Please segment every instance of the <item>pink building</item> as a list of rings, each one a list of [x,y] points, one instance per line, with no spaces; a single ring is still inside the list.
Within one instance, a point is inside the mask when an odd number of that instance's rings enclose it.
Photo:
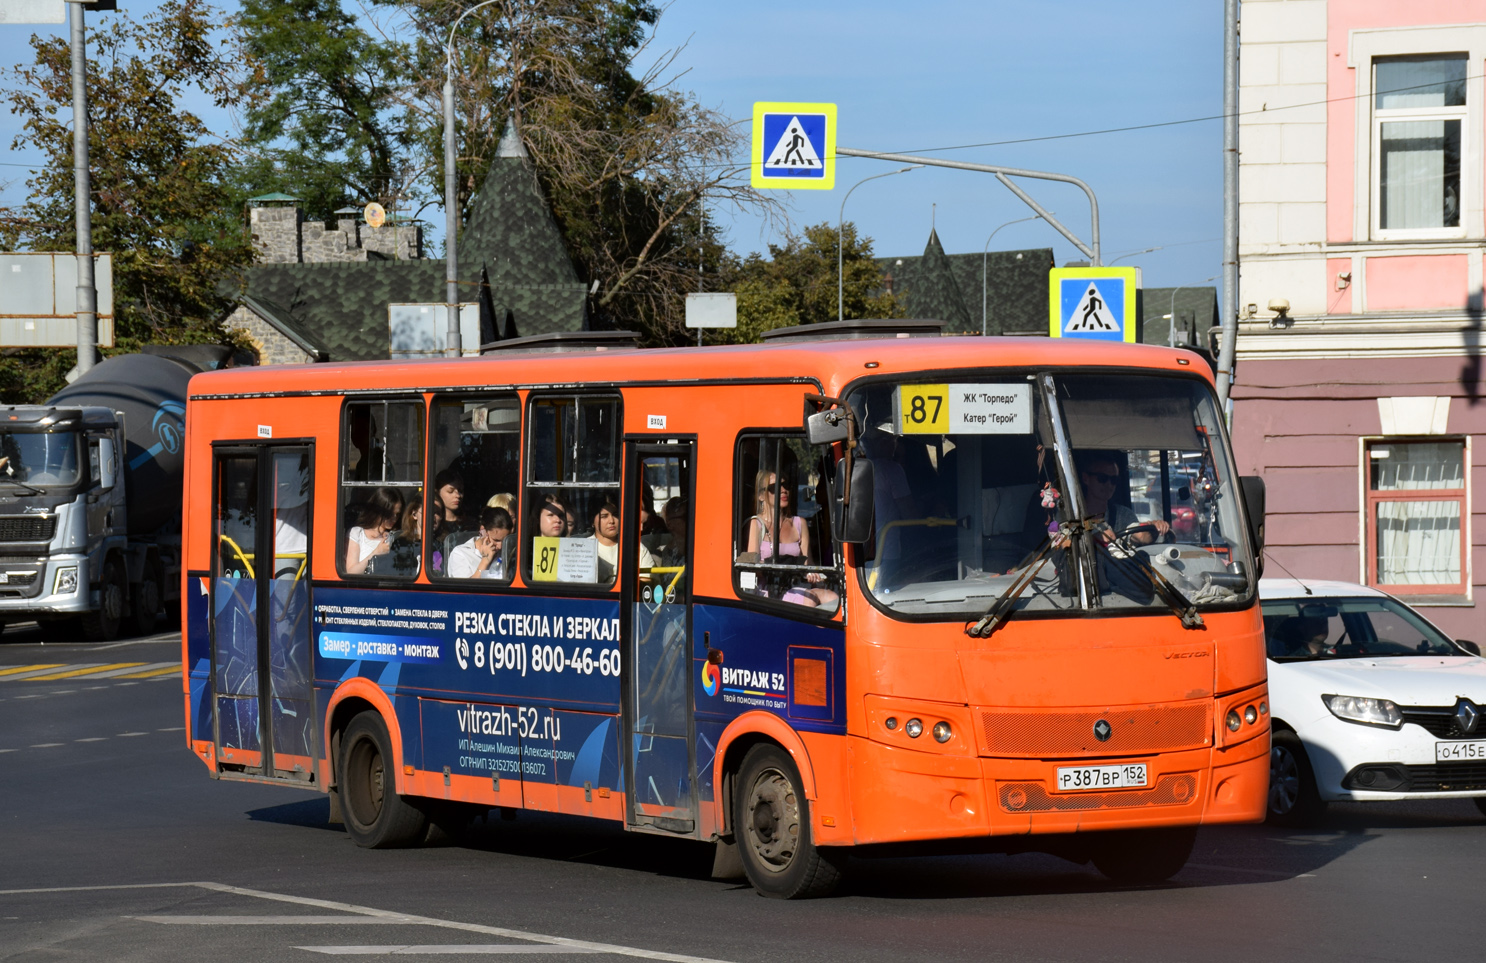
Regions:
[[[1483,329],[1483,257],[1486,253],[1486,2],[1480,0],[1244,0],[1241,10],[1240,315],[1233,424],[1242,471],[1263,474],[1269,486],[1269,556],[1297,576],[1361,581],[1407,597],[1456,636],[1486,642],[1486,628],[1475,608],[1486,561],[1480,485],[1486,482],[1473,438],[1486,430],[1486,333]]]

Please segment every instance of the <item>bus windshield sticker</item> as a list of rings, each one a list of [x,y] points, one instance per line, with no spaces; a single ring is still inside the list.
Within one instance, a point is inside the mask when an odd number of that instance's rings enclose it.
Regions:
[[[1030,434],[1032,430],[1031,386],[1027,383],[1007,384],[907,384],[899,386],[895,396],[895,420],[901,434]]]
[[[533,575],[534,581],[592,583],[598,582],[598,542],[594,539],[539,536],[534,538],[533,558],[534,562]]]

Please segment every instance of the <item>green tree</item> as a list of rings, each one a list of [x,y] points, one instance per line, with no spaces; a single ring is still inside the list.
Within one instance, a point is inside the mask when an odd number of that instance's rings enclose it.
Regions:
[[[837,320],[838,305],[837,270],[837,231],[834,225],[824,223],[804,228],[803,235],[789,235],[782,245],[770,244],[768,260],[756,253],[731,265],[725,273],[725,285],[738,294],[738,328],[716,332],[718,341],[729,343],[759,342],[764,332],[775,328]],[[851,221],[842,227],[842,316],[846,319],[902,317],[902,310],[892,293],[886,292],[883,275],[873,257],[872,239],[860,236]]]
[[[228,343],[220,323],[232,304],[219,286],[251,257],[225,178],[234,161],[234,143],[213,133],[202,120],[181,105],[186,96],[204,94],[220,107],[235,108],[248,102],[252,89],[232,42],[213,38],[224,23],[218,11],[200,0],[170,0],[137,22],[121,11],[99,20],[103,28],[89,32],[88,85],[93,248],[113,254],[116,346],[129,351],[144,343]],[[4,99],[24,123],[11,147],[39,149],[45,164],[26,182],[30,197],[18,206],[0,209],[0,250],[69,251],[75,249],[74,190],[72,163],[70,48],[66,38],[33,36],[34,63],[8,71]],[[0,358],[0,399],[37,402],[62,385],[62,377],[75,362],[75,351],[24,351]]]
[[[405,79],[406,45],[390,38],[375,36],[344,10],[339,0],[243,0],[236,20],[246,54],[253,60],[266,96],[244,111],[244,140],[254,146],[236,175],[249,194],[281,190],[300,198],[305,210],[322,217],[347,204],[361,205],[373,200],[398,209],[407,190],[410,133],[404,122],[399,98]]]

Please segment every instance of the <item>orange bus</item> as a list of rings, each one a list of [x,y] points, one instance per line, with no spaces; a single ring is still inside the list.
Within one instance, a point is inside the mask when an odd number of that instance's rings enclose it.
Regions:
[[[778,331],[765,345],[640,351],[624,332],[555,335],[496,343],[479,358],[229,369],[192,378],[186,419],[185,694],[189,746],[215,777],[319,788],[360,846],[418,844],[432,823],[454,832],[494,806],[612,819],[628,830],[716,843],[716,875],[743,877],[771,897],[819,896],[835,884],[848,853],[1046,851],[1089,862],[1117,881],[1163,880],[1185,864],[1198,825],[1261,820],[1268,786],[1269,727],[1263,637],[1256,593],[1262,547],[1262,486],[1238,477],[1209,371],[1198,355],[1153,347],[1062,340],[948,337],[922,322],[849,322]]]

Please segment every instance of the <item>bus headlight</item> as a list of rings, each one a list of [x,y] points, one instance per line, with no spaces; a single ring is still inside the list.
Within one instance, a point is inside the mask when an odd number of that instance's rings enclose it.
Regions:
[[[78,571],[77,566],[58,568],[55,578],[54,587],[54,594],[71,594],[77,591],[78,585]]]
[[[949,723],[944,721],[940,721],[935,724],[932,730],[933,735],[936,741],[940,743],[947,743],[953,737],[952,729]]]
[[[905,723],[904,730],[910,738],[917,738],[922,734],[923,728],[923,724],[921,720],[917,718],[911,718]]]
[[[1367,697],[1329,694],[1320,696],[1331,713],[1338,718],[1353,723],[1396,729],[1400,728],[1403,720],[1398,706],[1390,700]]]
[[[1236,710],[1230,709],[1226,716],[1226,722],[1227,728],[1231,731],[1236,732],[1241,728],[1242,722],[1241,718]]]

